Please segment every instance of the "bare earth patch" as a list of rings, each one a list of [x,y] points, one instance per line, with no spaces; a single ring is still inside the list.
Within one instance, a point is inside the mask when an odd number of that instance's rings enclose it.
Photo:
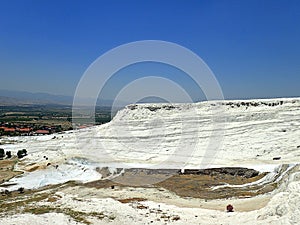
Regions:
[[[0,184],[5,183],[3,182],[7,181],[16,176],[22,174],[22,172],[20,171],[16,171],[15,172],[14,167],[18,161],[16,158],[10,158],[12,159],[8,159],[0,160]]]

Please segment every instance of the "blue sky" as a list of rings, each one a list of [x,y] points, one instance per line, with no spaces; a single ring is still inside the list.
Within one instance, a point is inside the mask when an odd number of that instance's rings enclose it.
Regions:
[[[89,65],[99,56],[109,50],[119,45],[134,41],[145,40],[162,40],[174,42],[188,48],[200,56],[212,70],[220,83],[226,98],[247,98],[293,96],[300,96],[300,2],[295,0],[286,1],[240,0],[233,1],[229,0],[185,1],[137,1],[78,1],[0,0],[0,74],[1,78],[0,89],[4,89],[72,95],[80,78]],[[177,78],[181,75],[174,75],[176,82],[190,90],[194,90],[194,85],[189,79]],[[194,98],[201,94],[198,90],[192,93]],[[113,84],[107,91],[113,90]]]

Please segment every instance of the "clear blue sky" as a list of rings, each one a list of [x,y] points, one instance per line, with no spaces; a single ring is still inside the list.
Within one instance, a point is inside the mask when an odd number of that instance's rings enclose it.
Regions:
[[[300,1],[286,1],[240,0],[174,1],[130,1],[80,1],[0,0],[0,72],[1,78],[0,89],[21,90],[36,92],[43,92],[72,95],[80,78],[89,65],[99,56],[105,52],[119,45],[134,41],[151,39],[168,41],[177,43],[190,49],[199,55],[211,68],[219,81],[226,98],[276,97],[281,96],[300,96]],[[189,85],[189,81],[181,80],[185,85]]]

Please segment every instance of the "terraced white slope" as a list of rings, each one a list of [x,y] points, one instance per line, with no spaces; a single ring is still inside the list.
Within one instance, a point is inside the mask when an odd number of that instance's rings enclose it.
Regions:
[[[164,165],[187,161],[186,157],[192,152],[194,157],[188,160],[188,166],[200,167],[207,166],[203,158],[211,164],[226,166],[243,165],[257,165],[274,164],[273,157],[281,157],[280,163],[300,162],[300,99],[277,99],[270,100],[231,101],[223,103],[223,111],[219,110],[219,114],[215,114],[215,110],[218,110],[217,103],[210,102],[182,105],[176,105],[171,109],[166,105],[141,105],[134,107],[128,107],[119,113],[112,123],[105,127],[99,127],[97,132],[104,147],[114,158],[124,161],[146,163],[158,163],[173,153],[177,156],[167,160]],[[212,146],[209,141],[221,142],[219,146]],[[218,131],[224,127],[224,133]],[[213,147],[220,147],[217,151]]]
[[[125,163],[120,166],[135,166],[179,167],[187,162],[187,167],[201,167],[217,165],[221,166],[250,165],[255,166],[272,164],[300,162],[300,98],[292,99],[252,100],[245,101],[207,102],[192,104],[177,104],[173,105],[159,104],[132,105],[119,112],[113,120],[108,124],[61,134],[39,137],[24,137],[16,138],[21,142],[17,144],[4,146],[5,149],[15,151],[22,148],[26,148],[30,154],[29,160],[34,162],[44,160],[42,155],[47,155],[50,160],[59,161],[76,156],[84,157],[101,163],[116,164]],[[273,157],[281,157],[280,161],[273,161]],[[219,104],[223,105],[220,111]],[[193,154],[193,158],[188,157]]]
[[[46,165],[49,161],[51,165],[46,170],[34,172],[12,180],[28,188],[41,186],[53,183],[62,183],[72,179],[87,181],[102,178],[94,169],[102,166],[117,167],[183,168],[183,166],[196,168],[220,166],[240,166],[270,171],[280,164],[293,164],[300,163],[300,98],[287,99],[254,100],[242,101],[206,102],[192,104],[176,104],[172,105],[164,104],[131,105],[120,111],[110,123],[85,129],[47,136],[25,137],[12,138],[19,142],[12,145],[4,145],[3,149],[15,152],[19,149],[26,148],[29,154],[24,160],[25,164],[37,163]],[[55,164],[62,165],[57,169],[53,168]],[[273,160],[274,157],[280,157],[280,160]],[[47,155],[48,161],[43,157]]]

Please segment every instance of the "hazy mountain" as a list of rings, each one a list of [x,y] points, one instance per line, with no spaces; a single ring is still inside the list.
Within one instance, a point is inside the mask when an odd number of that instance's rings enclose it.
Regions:
[[[15,99],[17,98],[6,97],[0,96],[0,106],[7,106],[18,105],[22,105],[33,104],[32,102],[25,100]]]
[[[73,98],[74,97],[61,95],[56,95],[45,93],[34,93],[22,91],[1,90],[0,91],[1,100],[0,105],[5,97],[7,102],[13,105],[15,103],[19,104],[19,102],[22,104],[63,104],[68,105],[72,104]]]
[[[60,95],[56,95],[47,93],[36,93],[21,91],[4,90],[0,90],[0,105],[28,105],[35,104],[42,105],[47,104],[68,105],[72,105],[73,103],[73,96]],[[113,100],[105,99],[98,100],[97,102],[97,106],[112,106],[113,102]],[[86,98],[88,99],[82,99],[82,104],[90,105],[92,101],[91,100],[91,99]],[[119,105],[126,105],[129,103],[119,102]]]

